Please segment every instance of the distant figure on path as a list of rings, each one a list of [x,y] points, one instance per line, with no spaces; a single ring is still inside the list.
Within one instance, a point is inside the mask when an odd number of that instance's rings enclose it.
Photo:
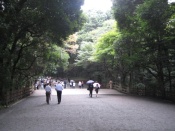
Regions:
[[[61,103],[61,99],[63,87],[60,81],[56,84],[55,90],[57,91],[57,95],[58,103],[59,105]]]
[[[96,96],[97,98],[98,92],[99,90],[101,85],[96,81],[93,85],[94,89],[95,87]]]
[[[80,80],[78,84],[79,88],[82,88],[82,84]]]
[[[82,89],[84,86],[84,82],[82,80],[81,85],[82,83]]]
[[[66,88],[67,83],[65,79],[64,82],[64,88]]]
[[[90,83],[89,86],[89,92],[90,92],[89,96],[92,98],[93,87],[93,83]]]
[[[109,82],[109,86],[111,90],[112,88],[113,83],[111,79]]]
[[[76,84],[74,81],[72,85],[73,85],[73,88],[75,88]]]
[[[50,99],[51,95],[50,97],[51,93],[51,87],[48,83],[45,88],[46,94],[46,101],[48,105],[49,103]]]

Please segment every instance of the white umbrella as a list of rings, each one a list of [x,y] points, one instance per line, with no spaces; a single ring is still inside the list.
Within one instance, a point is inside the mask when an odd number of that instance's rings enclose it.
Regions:
[[[74,83],[75,81],[74,80],[70,80],[70,82]]]
[[[93,87],[99,87],[99,89],[101,85],[97,82],[96,81],[93,85]]]
[[[93,80],[89,80],[85,83],[88,84],[94,83],[94,81]]]

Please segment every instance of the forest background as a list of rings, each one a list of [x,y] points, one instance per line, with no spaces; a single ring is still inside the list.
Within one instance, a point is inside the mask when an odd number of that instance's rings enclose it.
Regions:
[[[83,0],[77,0],[73,2],[70,0],[49,0],[51,1],[33,0],[29,1],[25,0],[10,0],[6,1],[0,0],[0,8],[0,32],[1,36],[0,53],[0,92],[1,100],[5,99],[5,94],[15,90],[27,87],[29,88],[39,76],[47,76],[67,78],[68,77],[79,77],[87,79],[91,78],[98,81],[105,86],[109,80],[113,81],[117,89],[124,90],[128,93],[133,93],[138,94],[141,89],[144,95],[150,96],[154,96],[168,99],[175,100],[175,27],[175,3],[170,3],[166,0],[113,0],[113,5],[111,10],[106,12],[98,11],[90,11],[84,12],[80,9],[83,4]]]

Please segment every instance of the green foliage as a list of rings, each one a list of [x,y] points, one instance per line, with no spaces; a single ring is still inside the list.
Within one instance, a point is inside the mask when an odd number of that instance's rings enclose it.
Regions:
[[[111,30],[115,22],[111,17],[112,17],[112,13],[111,15],[110,12],[95,11],[91,10],[93,11],[85,12],[84,12],[87,18],[86,18],[87,20],[83,27],[81,31],[78,32],[78,41],[77,39],[78,44],[81,44],[82,41],[93,42],[93,43],[97,42],[97,40],[101,35],[110,30]]]
[[[112,31],[108,32],[101,37],[98,42],[95,46],[94,56],[93,54],[92,58],[93,56],[95,60],[98,60],[103,61],[104,58],[106,58],[110,60],[112,56],[113,58],[115,54],[114,45],[114,43],[118,38],[120,34],[114,30],[115,31]]]
[[[80,32],[78,32],[78,39],[77,41],[79,45],[80,43],[80,50],[79,48],[77,58],[75,64],[76,65],[86,67],[93,61],[93,56],[92,58],[93,53],[96,48],[95,46],[98,40],[102,35],[110,30],[114,27],[115,21],[112,19],[110,19],[112,15],[107,12],[91,11],[88,12],[85,12],[88,17],[87,21]],[[96,19],[96,21],[93,20]],[[93,25],[96,24],[96,26]]]
[[[88,32],[94,30],[96,28],[101,27],[103,26],[103,22],[107,20],[112,19],[112,14],[111,16],[110,12],[106,12],[93,10],[91,10],[87,12],[84,12],[86,16],[87,20],[86,24],[84,25],[84,29],[82,29],[86,32]]]
[[[144,89],[145,87],[146,86],[142,83],[139,83],[135,86],[140,89]]]
[[[140,4],[145,0],[124,0],[126,1],[120,0],[116,0],[114,1],[113,2],[113,6],[114,16],[117,21],[118,25],[119,30],[120,29],[122,29],[123,32],[124,30],[128,31],[130,29],[135,27],[136,21],[134,20],[135,18],[134,19],[135,13],[135,9],[138,7],[136,6]]]
[[[47,74],[51,73],[55,73],[55,74],[57,73],[57,69],[60,67],[64,68],[62,69],[67,69],[69,63],[68,62],[69,56],[67,52],[64,52],[66,51],[62,48],[57,46],[58,45],[53,45],[53,46],[49,48],[47,52],[45,52],[46,58],[44,59],[45,71],[44,73]]]
[[[77,41],[77,42],[80,46],[79,50],[78,50],[76,59],[75,60],[74,67],[72,67],[72,69],[69,74],[71,75],[73,71],[77,70],[79,71],[73,74],[84,76],[87,77],[90,77],[99,80],[101,83],[101,79],[104,78],[105,74],[103,70],[104,67],[103,66],[101,63],[94,60],[94,56],[93,56],[96,49],[97,48],[96,45],[98,42],[98,40],[102,35],[111,30],[115,27],[115,20],[112,19],[112,15],[111,12],[93,11],[87,11],[89,12],[84,12],[85,15],[87,20],[82,29],[82,30],[77,33],[78,38]]]
[[[169,17],[170,19],[171,13],[167,12],[169,11],[169,7],[167,1],[165,0],[156,0],[158,1],[153,0],[149,0],[145,2],[142,5],[138,6],[137,10],[136,10],[138,18],[140,21],[141,22],[145,23],[146,24],[141,27],[145,27],[145,29],[144,31],[148,32],[152,31],[156,31],[155,32],[156,33],[164,32],[163,31],[165,28],[167,24],[168,20]],[[161,32],[156,32],[158,31],[160,31]],[[154,33],[154,32],[151,32],[153,33]]]
[[[121,71],[120,72],[122,82],[126,85],[126,80],[127,82],[126,76],[128,75],[130,79],[128,85],[131,86],[134,82],[138,82],[142,83],[148,86],[150,85],[147,83],[143,83],[143,79],[148,79],[147,75],[148,76],[155,79],[154,81],[157,85],[157,89],[161,90],[162,96],[165,97],[165,84],[169,83],[170,88],[172,89],[172,82],[173,77],[170,72],[173,72],[174,68],[172,68],[174,64],[173,59],[175,49],[173,45],[174,41],[174,35],[173,37],[174,27],[173,23],[174,17],[174,5],[169,5],[167,0],[149,0],[145,1],[133,0],[127,0],[123,2],[122,0],[117,0],[112,2],[114,3],[113,8],[116,21],[117,20],[119,28],[121,32],[121,37],[116,43],[116,53],[119,64],[118,66]],[[141,74],[142,79],[139,81],[135,78]]]
[[[81,67],[86,68],[90,62],[90,56],[92,55],[93,51],[93,43],[84,42],[81,46],[79,52],[78,50],[78,55],[75,61],[76,61],[75,65],[78,66],[83,66]]]
[[[80,8],[84,1],[85,0],[77,0],[73,2],[70,0],[49,0],[51,1],[33,0],[28,1],[26,0],[9,0],[4,2],[5,9],[0,12],[0,32],[1,36],[0,41],[0,78],[1,80],[0,95],[5,91],[9,89],[22,88],[26,82],[44,73],[53,72],[55,71],[57,67],[67,67],[68,63],[69,56],[63,49],[59,48],[67,38],[70,35],[80,30],[83,25],[85,18]]]

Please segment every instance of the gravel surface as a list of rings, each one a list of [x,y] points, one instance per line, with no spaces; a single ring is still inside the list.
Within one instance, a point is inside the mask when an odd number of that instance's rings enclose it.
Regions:
[[[62,100],[61,104],[57,104],[57,99],[55,91],[53,89],[52,96],[52,100],[49,105],[46,104],[44,90],[39,90],[35,91],[33,95],[27,98],[22,100],[6,109],[0,111],[0,131],[175,131],[175,105],[166,101],[153,100],[149,98],[138,97],[134,96],[130,96],[123,94],[111,89],[102,89],[98,92],[100,93],[98,97],[93,96],[93,98],[89,98],[87,89],[65,89],[63,91]]]

